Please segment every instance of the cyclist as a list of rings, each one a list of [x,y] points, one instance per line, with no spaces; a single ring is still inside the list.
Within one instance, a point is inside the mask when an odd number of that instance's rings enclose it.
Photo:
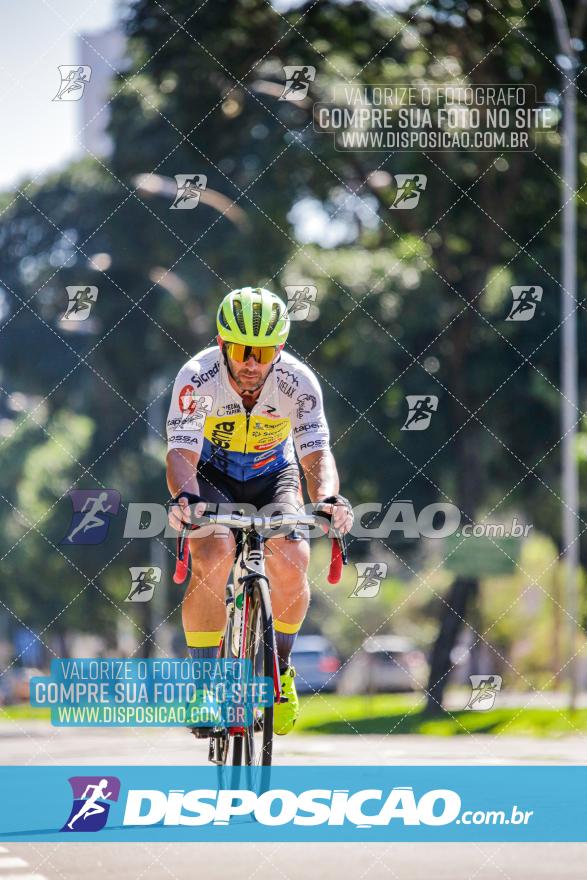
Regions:
[[[291,325],[286,306],[278,296],[262,288],[243,287],[224,296],[217,313],[217,345],[199,352],[181,368],[176,380],[167,424],[168,435],[167,478],[170,493],[177,502],[169,514],[170,524],[179,530],[192,511],[201,516],[206,502],[214,504],[272,505],[272,510],[295,512],[303,503],[300,474],[296,456],[303,470],[311,502],[328,502],[334,527],[344,533],[352,527],[353,516],[349,501],[339,494],[339,481],[335,460],[329,448],[329,430],[324,413],[321,389],[313,371],[284,349]],[[267,539],[266,569],[272,588],[272,604],[283,701],[275,704],[274,731],[284,735],[293,729],[299,710],[290,653],[309,606],[310,596],[307,578],[309,547],[307,536],[297,530]],[[226,622],[225,587],[236,555],[233,533],[215,527],[214,534],[191,538],[192,576],[182,606],[183,627],[191,658],[216,658]]]

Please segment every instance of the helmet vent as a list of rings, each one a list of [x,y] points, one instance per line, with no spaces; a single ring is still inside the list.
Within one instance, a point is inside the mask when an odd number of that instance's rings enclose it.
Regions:
[[[266,335],[270,335],[274,330],[279,319],[279,308],[277,303],[273,303],[271,309],[271,317],[266,331]]]
[[[233,313],[238,326],[240,331],[244,334],[246,331],[244,319],[242,308],[242,303],[240,299],[235,299],[234,302]]]
[[[262,313],[262,303],[259,301],[257,301],[252,304],[253,326],[253,331],[254,335],[258,335],[260,330],[261,321]]]

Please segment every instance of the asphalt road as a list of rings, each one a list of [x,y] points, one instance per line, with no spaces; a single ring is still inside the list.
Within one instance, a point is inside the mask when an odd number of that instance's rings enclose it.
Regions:
[[[276,880],[489,880],[559,880],[586,877],[587,844],[340,844],[176,844],[100,844],[80,843],[10,844],[0,847],[0,880],[80,880],[87,877],[120,880],[149,880],[153,878],[219,880],[257,880],[261,875]],[[485,764],[532,763],[585,764],[585,737],[571,737],[556,741],[510,737],[473,736],[444,738],[405,736],[383,737],[376,736],[298,737],[291,735],[277,740],[276,764]],[[0,726],[0,759],[3,764],[206,764],[206,745],[182,730],[141,730],[57,729],[35,721]]]

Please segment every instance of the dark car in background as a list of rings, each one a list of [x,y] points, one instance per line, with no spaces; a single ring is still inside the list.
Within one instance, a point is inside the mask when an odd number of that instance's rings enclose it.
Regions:
[[[341,666],[341,662],[332,644],[326,637],[319,635],[303,635],[297,637],[292,654],[292,663],[296,670],[296,687],[298,694],[305,694],[319,692],[334,692],[337,687],[338,672]]]

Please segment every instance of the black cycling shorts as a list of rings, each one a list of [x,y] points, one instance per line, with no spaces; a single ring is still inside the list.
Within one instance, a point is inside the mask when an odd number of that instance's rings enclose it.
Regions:
[[[199,462],[197,470],[197,477],[200,496],[210,504],[218,504],[222,513],[222,505],[230,504],[233,512],[236,505],[243,505],[244,514],[257,512],[269,515],[280,512],[295,513],[304,505],[299,468],[296,463],[291,463],[279,471],[242,481],[225,474],[207,462]],[[284,534],[288,540],[300,540],[307,537],[307,528],[297,527],[286,534],[284,529],[277,534]],[[251,505],[255,510],[247,509]]]

